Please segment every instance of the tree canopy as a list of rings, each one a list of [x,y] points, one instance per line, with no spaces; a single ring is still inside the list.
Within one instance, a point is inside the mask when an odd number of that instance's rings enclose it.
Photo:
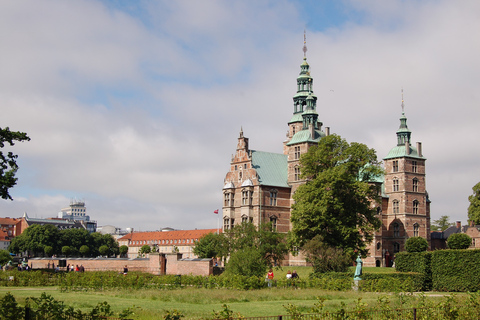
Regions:
[[[19,156],[10,151],[4,154],[5,153],[0,149],[0,194],[1,198],[13,200],[9,193],[9,189],[16,185],[18,178],[15,176],[19,167],[18,166],[16,161]],[[4,148],[6,143],[12,146],[17,142],[29,141],[30,139],[25,132],[16,132],[12,131],[7,127],[3,128],[0,128],[0,148]]]
[[[468,208],[468,216],[469,220],[474,222],[476,225],[480,224],[480,182],[479,182],[472,188],[473,190],[473,194],[468,197],[470,204]]]
[[[295,204],[293,204],[291,217],[292,229],[289,236],[291,244],[301,247],[308,241],[319,235],[325,244],[351,252],[356,251],[366,255],[366,245],[372,240],[374,231],[380,227],[381,223],[377,216],[375,205],[379,200],[379,184],[369,183],[379,177],[383,172],[374,149],[369,149],[366,145],[354,142],[350,144],[338,135],[330,135],[321,139],[318,145],[310,148],[300,159],[301,171],[301,177],[307,180],[305,184],[299,186],[294,195]]]
[[[406,241],[405,245],[405,249],[406,251],[411,253],[416,252],[423,252],[427,250],[428,248],[428,244],[427,240],[421,237],[411,237]]]
[[[453,222],[449,222],[450,217],[446,215],[442,215],[439,219],[433,221],[433,222],[431,225],[431,231],[444,231],[449,227],[454,225],[454,223]]]
[[[469,248],[472,243],[472,240],[470,236],[466,234],[462,233],[457,233],[450,235],[447,240],[447,242],[448,248],[453,249],[465,249]]]
[[[50,256],[53,254],[64,254],[63,247],[69,247],[68,255],[77,255],[77,254],[97,256],[100,254],[99,250],[100,246],[105,245],[109,248],[109,254],[118,254],[118,244],[112,236],[107,234],[103,235],[99,233],[90,233],[84,229],[70,229],[58,230],[54,225],[32,225],[25,230],[22,234],[12,239],[9,247],[9,251],[16,253],[26,252],[27,251],[36,256],[45,255]]]
[[[263,276],[269,266],[277,264],[288,253],[288,249],[285,239],[287,235],[273,231],[270,223],[261,225],[257,227],[252,223],[243,223],[240,225],[236,225],[231,229],[219,234],[210,233],[205,235],[195,242],[194,253],[203,258],[223,258],[226,262],[226,258],[229,257],[229,261],[226,265],[225,272],[233,274]]]

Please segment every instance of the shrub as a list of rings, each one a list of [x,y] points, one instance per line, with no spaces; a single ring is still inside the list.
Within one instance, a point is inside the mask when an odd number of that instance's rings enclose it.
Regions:
[[[232,253],[228,262],[225,268],[225,272],[228,274],[234,274],[244,276],[252,276],[263,277],[265,274],[268,267],[267,262],[264,258],[259,250],[255,248],[251,247],[250,248],[246,248],[240,249]]]
[[[471,237],[466,234],[462,233],[455,233],[457,234],[453,234],[448,237],[447,242],[448,248],[453,249],[465,249],[469,248],[472,242],[472,241]]]
[[[437,291],[464,292],[475,292],[480,290],[480,250],[439,250],[432,252],[431,264],[432,274],[433,289]]]
[[[405,244],[405,250],[410,253],[415,252],[422,252],[427,250],[428,248],[428,244],[427,240],[421,237],[412,237],[408,239],[407,240]]]
[[[340,248],[333,247],[324,242],[320,236],[317,236],[307,242],[303,248],[308,262],[312,263],[313,267],[314,273],[319,274],[326,272],[346,272],[352,261],[351,257]]]
[[[431,262],[432,252],[414,252],[410,253],[406,252],[400,252],[395,255],[395,267],[397,271],[402,272],[413,272],[421,274],[423,278],[422,281],[423,282],[421,290],[426,291],[431,290],[432,285],[432,281]]]

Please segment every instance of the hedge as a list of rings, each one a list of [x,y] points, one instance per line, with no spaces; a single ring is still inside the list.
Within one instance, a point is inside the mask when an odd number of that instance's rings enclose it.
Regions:
[[[475,292],[480,290],[480,249],[472,250],[466,249],[464,250],[440,250],[432,252],[432,260],[431,265],[433,285],[433,290],[439,291],[458,292]]]
[[[152,274],[136,272],[129,272],[127,276],[117,272],[110,271],[55,273],[36,271],[10,271],[0,273],[0,286],[59,286],[62,291],[89,290],[101,291],[120,288],[129,289],[142,289],[146,288],[169,289],[185,287],[222,288],[230,288],[243,290],[260,289],[268,286],[263,277],[229,276],[224,275],[203,277],[205,276],[171,275],[157,276]],[[359,290],[378,292],[391,291],[418,291],[421,286],[422,275],[412,273],[396,273],[392,274],[363,274]],[[294,280],[278,279],[274,286],[283,287],[314,288],[327,290],[342,291],[351,290],[354,284],[353,279],[353,273],[348,272],[342,273],[331,272],[318,275],[310,278]]]
[[[415,252],[411,253],[405,252],[400,252],[395,254],[395,267],[397,271],[402,272],[414,272],[418,273],[422,275],[422,282],[421,291],[430,291],[432,288],[432,279],[431,266],[432,252]]]

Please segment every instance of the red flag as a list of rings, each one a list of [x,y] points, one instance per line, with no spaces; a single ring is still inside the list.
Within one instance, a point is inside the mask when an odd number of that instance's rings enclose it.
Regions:
[[[213,212],[216,214],[220,213],[219,212],[219,210],[217,209]]]

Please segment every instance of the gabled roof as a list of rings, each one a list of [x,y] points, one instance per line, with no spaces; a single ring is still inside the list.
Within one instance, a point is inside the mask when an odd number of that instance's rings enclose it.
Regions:
[[[258,181],[260,185],[276,186],[281,187],[289,187],[288,182],[288,170],[287,155],[281,154],[264,152],[252,150],[252,166],[256,171],[258,175]]]

